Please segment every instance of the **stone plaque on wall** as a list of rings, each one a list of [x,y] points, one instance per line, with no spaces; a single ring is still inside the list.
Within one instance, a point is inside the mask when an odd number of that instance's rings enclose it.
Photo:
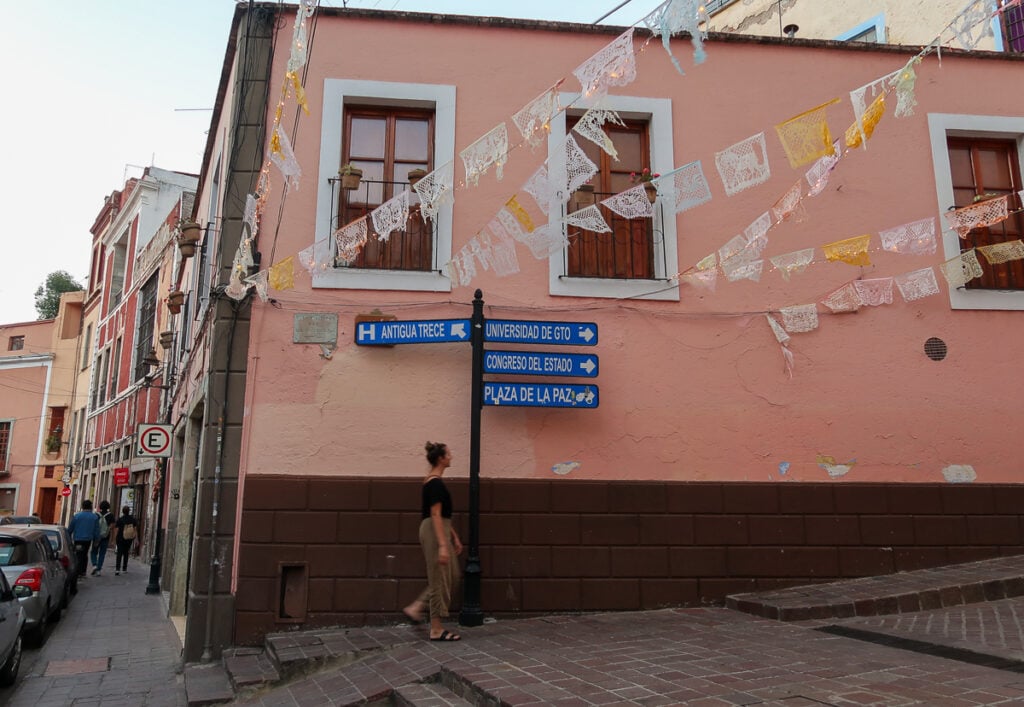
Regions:
[[[337,344],[338,315],[334,313],[298,313],[294,315],[293,343],[324,344]]]

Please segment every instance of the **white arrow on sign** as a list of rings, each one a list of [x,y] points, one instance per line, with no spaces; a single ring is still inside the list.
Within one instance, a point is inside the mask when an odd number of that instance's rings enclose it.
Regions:
[[[580,364],[580,368],[585,371],[590,375],[596,367],[595,362],[591,359],[587,359],[584,363]]]
[[[580,337],[589,343],[595,335],[593,331],[590,327],[585,327],[580,329]]]
[[[467,334],[465,330],[465,322],[457,322],[452,324],[451,329],[451,335],[456,335],[463,339],[466,338]]]

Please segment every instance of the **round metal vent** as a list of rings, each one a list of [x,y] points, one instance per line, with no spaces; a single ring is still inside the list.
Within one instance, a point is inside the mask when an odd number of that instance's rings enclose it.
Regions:
[[[946,343],[942,339],[935,337],[930,337],[924,344],[924,352],[932,361],[940,361],[944,359],[948,352]]]

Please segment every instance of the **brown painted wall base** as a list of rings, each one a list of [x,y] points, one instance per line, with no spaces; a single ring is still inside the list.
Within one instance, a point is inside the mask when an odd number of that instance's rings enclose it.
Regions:
[[[727,594],[929,567],[1023,553],[1024,486],[1004,485],[606,482],[560,480],[481,480],[482,611],[496,617],[528,616],[551,612],[652,609],[660,607],[722,603]],[[235,643],[258,644],[266,633],[296,628],[380,623],[400,619],[399,609],[414,598],[425,584],[424,562],[418,543],[420,480],[281,476],[250,476],[245,480],[236,599]],[[460,535],[466,540],[468,481],[449,479]]]

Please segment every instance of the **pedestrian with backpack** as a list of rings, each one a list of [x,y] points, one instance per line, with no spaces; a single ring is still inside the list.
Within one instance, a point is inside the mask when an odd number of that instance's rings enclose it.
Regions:
[[[110,541],[110,529],[114,524],[115,520],[114,516],[110,511],[110,505],[108,501],[104,500],[99,504],[98,522],[100,539],[91,547],[91,559],[93,566],[92,576],[97,576],[100,574]]]
[[[137,522],[129,506],[123,506],[122,514],[117,520],[115,524],[116,551],[115,570],[115,576],[122,572],[127,573],[129,555],[138,533]]]
[[[99,515],[94,512],[91,499],[84,499],[81,505],[81,510],[73,516],[67,528],[75,545],[77,563],[77,571],[80,578],[85,578],[89,557],[90,545],[99,541]]]

